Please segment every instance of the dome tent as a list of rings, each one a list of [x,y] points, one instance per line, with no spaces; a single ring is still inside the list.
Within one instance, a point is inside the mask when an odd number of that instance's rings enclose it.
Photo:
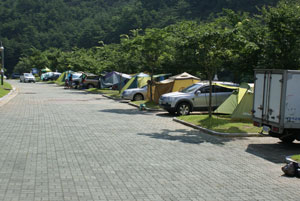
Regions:
[[[126,85],[122,88],[121,92],[121,94],[124,90],[134,88],[140,88],[146,85],[147,85],[147,81],[151,79],[149,75],[148,74],[140,73],[135,75],[126,83]]]
[[[254,84],[243,83],[238,87],[236,87],[236,91],[231,94],[214,112],[215,113],[226,114],[230,114],[232,119],[251,119],[252,117],[251,112],[253,105],[253,92]]]
[[[121,73],[115,71],[111,71],[113,72],[110,72],[101,77],[101,88],[107,88],[111,87],[114,88],[119,89],[120,86],[120,84],[122,89],[124,86],[128,81],[131,77],[131,76],[127,74]],[[121,84],[119,83],[122,82]]]

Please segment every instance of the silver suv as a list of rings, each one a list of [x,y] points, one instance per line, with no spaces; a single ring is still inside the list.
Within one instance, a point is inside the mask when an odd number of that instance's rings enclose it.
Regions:
[[[175,115],[176,111],[178,115],[187,115],[193,111],[200,111],[207,110],[209,105],[209,82],[199,82],[188,87],[179,92],[174,92],[165,94],[160,97],[159,101],[159,105],[170,113]],[[225,101],[232,93],[233,89],[223,87],[216,85],[212,85],[212,107],[215,109]],[[239,86],[231,82],[214,81],[213,83],[217,83],[229,86]]]

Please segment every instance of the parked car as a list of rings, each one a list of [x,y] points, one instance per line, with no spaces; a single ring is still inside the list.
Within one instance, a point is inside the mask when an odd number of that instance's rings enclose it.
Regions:
[[[147,90],[148,88],[146,84],[145,86],[144,86],[140,88],[136,88],[128,89],[123,91],[122,96],[123,99],[136,101],[143,100],[146,98],[147,94]]]
[[[28,73],[23,73],[20,77],[20,82],[25,82],[23,83],[30,82],[34,82],[34,84],[36,80],[34,76],[32,75],[34,74]]]
[[[41,75],[41,79],[44,81],[55,80],[61,75],[61,73],[55,72],[46,72],[48,73],[44,73]]]
[[[80,73],[74,72],[76,73],[72,73],[72,87],[76,88],[75,89],[79,87],[80,86],[82,73]],[[68,76],[65,80],[65,82],[68,82]]]
[[[20,78],[21,74],[19,73],[12,73],[11,77],[12,79],[16,79]]]
[[[207,110],[209,105],[209,93],[210,87],[208,82],[199,82],[188,87],[179,92],[174,92],[165,94],[160,97],[159,101],[159,105],[173,115],[177,112],[178,115],[187,115],[193,111],[200,111]],[[216,85],[212,85],[212,107],[215,109],[225,101],[232,93],[233,89],[223,87]],[[215,81],[212,83],[217,83],[225,85],[234,86],[239,86],[231,82],[225,82]]]
[[[100,80],[99,82],[100,77],[96,75],[92,74],[84,74],[87,76],[83,79],[82,79],[81,86],[83,88],[99,88],[100,84]],[[81,77],[82,78],[82,75]]]

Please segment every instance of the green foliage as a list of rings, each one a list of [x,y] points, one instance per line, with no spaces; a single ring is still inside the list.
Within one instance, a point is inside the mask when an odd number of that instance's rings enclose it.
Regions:
[[[18,69],[23,71],[28,62],[18,58],[21,56],[29,55],[33,48],[42,51],[52,48],[56,48],[65,51],[71,51],[75,47],[88,49],[97,46],[99,41],[103,41],[107,44],[116,43],[120,43],[120,34],[130,34],[130,30],[152,28],[162,28],[182,20],[193,20],[198,21],[212,15],[214,16],[224,8],[253,12],[257,12],[256,6],[260,7],[266,4],[271,5],[279,0],[248,0],[242,2],[238,0],[222,1],[213,1],[205,0],[201,1],[191,0],[155,0],[151,1],[141,0],[118,0],[114,1],[100,0],[87,0],[83,1],[75,0],[53,0],[49,1],[33,0],[6,0],[0,2],[0,19],[1,17],[0,32],[1,40],[5,47],[5,59],[6,67],[11,74],[15,65],[20,62]],[[60,60],[60,65],[64,62]]]
[[[185,71],[199,76],[204,79],[212,78],[213,74],[218,73],[219,79],[238,82],[253,82],[253,70],[257,68],[267,68],[300,69],[300,40],[298,36],[300,31],[300,10],[298,1],[282,1],[275,7],[264,7],[255,15],[244,12],[236,12],[229,9],[225,9],[217,15],[211,17],[205,21],[182,21],[160,28],[135,28],[130,31],[118,26],[108,26],[105,32],[102,25],[97,27],[97,23],[88,20],[88,12],[83,12],[79,16],[87,25],[86,34],[79,35],[75,38],[80,38],[82,44],[75,43],[74,47],[67,50],[63,47],[59,48],[52,47],[45,50],[37,46],[28,48],[23,54],[15,68],[16,71],[21,72],[29,71],[33,67],[40,69],[47,67],[54,71],[62,72],[66,70],[83,71],[99,74],[105,71],[117,71],[127,73],[134,73],[144,71],[152,73],[168,73],[177,74]],[[192,1],[174,1],[137,2],[139,1],[112,3],[116,6],[124,5],[120,11],[111,21],[116,24],[126,18],[137,27],[144,27],[147,16],[151,19],[144,8],[152,9],[152,16],[160,16],[160,9],[165,9],[169,11],[171,16],[177,16],[180,9],[189,10],[191,6],[196,4]],[[105,19],[105,12],[94,15],[96,20]],[[119,39],[115,40],[105,38],[109,29],[111,38],[118,34]],[[84,3],[77,1],[81,5],[89,5],[88,1]],[[193,16],[193,10],[188,14]],[[108,3],[102,3],[109,7]],[[72,34],[78,34],[78,30]],[[103,24],[109,23],[104,20]],[[37,4],[31,2],[32,6]],[[122,34],[118,33],[122,29]],[[129,27],[129,24],[123,26]]]
[[[300,2],[291,0],[289,1],[283,1],[278,4],[277,7],[266,7],[262,9],[262,19],[268,28],[268,32],[266,34],[266,43],[265,47],[264,52],[265,59],[263,65],[269,67],[273,68],[286,69],[295,69],[299,68],[300,56],[300,41],[299,37],[300,31],[300,20],[299,22],[300,14]]]

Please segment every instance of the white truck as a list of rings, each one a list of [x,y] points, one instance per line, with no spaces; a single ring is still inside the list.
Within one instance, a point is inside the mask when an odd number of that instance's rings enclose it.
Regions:
[[[293,142],[295,139],[300,141],[300,71],[296,70],[274,70],[255,70],[255,82],[253,108],[252,112],[253,114],[253,124],[260,127],[263,126],[264,130],[268,132],[270,136],[278,138],[284,142],[289,143]]]

